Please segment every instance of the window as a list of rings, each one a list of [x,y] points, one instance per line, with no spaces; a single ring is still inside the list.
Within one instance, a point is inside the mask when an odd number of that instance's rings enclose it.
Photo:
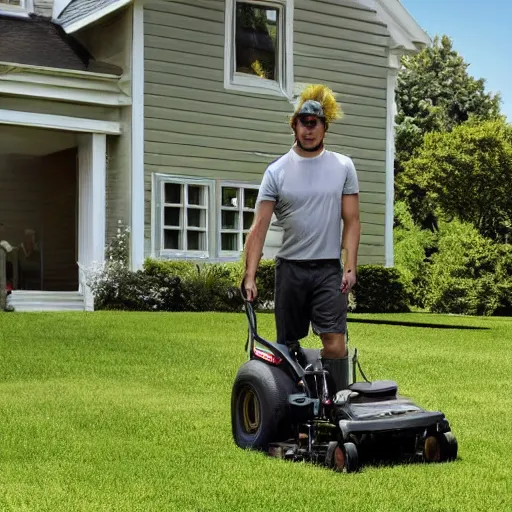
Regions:
[[[241,186],[233,184],[223,184],[220,188],[220,217],[219,221],[220,229],[220,253],[240,253],[243,249],[246,237],[251,227],[254,216],[258,191],[257,186]]]
[[[152,250],[154,257],[185,259],[231,260],[239,258],[254,219],[259,184],[189,178],[153,173],[153,193]]]
[[[158,194],[156,198],[155,225],[158,235],[155,240],[157,253],[163,255],[206,257],[210,256],[209,229],[211,185],[207,180],[198,180],[188,179],[178,180],[157,175],[155,188]]]
[[[293,0],[256,1],[252,0],[226,0],[225,76],[225,88],[246,91],[290,95],[293,84],[292,41]]]
[[[5,9],[9,9],[10,7],[23,9],[28,10],[33,10],[33,0],[0,0],[0,10]]]

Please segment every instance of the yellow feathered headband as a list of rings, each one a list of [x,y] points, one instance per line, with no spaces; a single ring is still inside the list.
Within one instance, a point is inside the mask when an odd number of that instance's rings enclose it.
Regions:
[[[332,122],[343,117],[342,109],[336,100],[335,95],[331,89],[324,85],[314,84],[306,87],[302,92],[295,110],[294,113],[290,119],[290,124],[293,128],[297,117],[299,114],[314,113],[315,104],[311,102],[318,102],[321,107],[321,112],[319,117],[325,118],[326,126],[327,126]]]

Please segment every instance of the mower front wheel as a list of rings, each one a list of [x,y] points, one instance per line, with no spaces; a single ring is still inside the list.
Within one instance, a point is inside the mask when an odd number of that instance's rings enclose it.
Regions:
[[[236,445],[242,448],[249,448],[257,450],[267,450],[269,443],[283,441],[289,438],[292,434],[290,420],[288,396],[294,392],[294,384],[290,377],[282,370],[257,360],[250,360],[239,369],[233,385],[231,401],[232,433]]]
[[[325,459],[325,462],[328,467],[338,472],[344,472],[349,473],[359,471],[359,459],[357,447],[354,443],[348,442],[341,444],[335,441],[331,441],[328,446]]]
[[[429,435],[424,442],[424,457],[426,462],[448,462],[456,460],[458,452],[458,444],[456,438],[452,432],[446,432],[444,433],[440,433],[433,435]]]

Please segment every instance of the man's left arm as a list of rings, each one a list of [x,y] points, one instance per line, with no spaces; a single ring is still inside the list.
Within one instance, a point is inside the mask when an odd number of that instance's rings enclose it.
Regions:
[[[348,294],[356,283],[357,275],[357,260],[361,229],[359,213],[359,194],[344,194],[342,197],[342,216],[343,222],[342,247],[345,254],[344,271],[342,283],[342,291]]]

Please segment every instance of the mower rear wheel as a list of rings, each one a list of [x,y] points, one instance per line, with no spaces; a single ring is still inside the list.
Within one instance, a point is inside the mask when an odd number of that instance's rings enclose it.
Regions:
[[[349,473],[359,471],[359,460],[357,448],[355,444],[351,442],[347,442],[341,445],[335,441],[331,441],[328,446],[325,458],[325,462],[328,467],[338,472],[344,472]]]
[[[290,377],[282,370],[257,360],[250,360],[239,369],[233,385],[231,401],[232,433],[236,445],[242,448],[249,448],[259,450],[267,450],[269,443],[287,440],[292,435],[290,419],[290,407],[288,403],[288,396],[294,392],[294,384]]]

